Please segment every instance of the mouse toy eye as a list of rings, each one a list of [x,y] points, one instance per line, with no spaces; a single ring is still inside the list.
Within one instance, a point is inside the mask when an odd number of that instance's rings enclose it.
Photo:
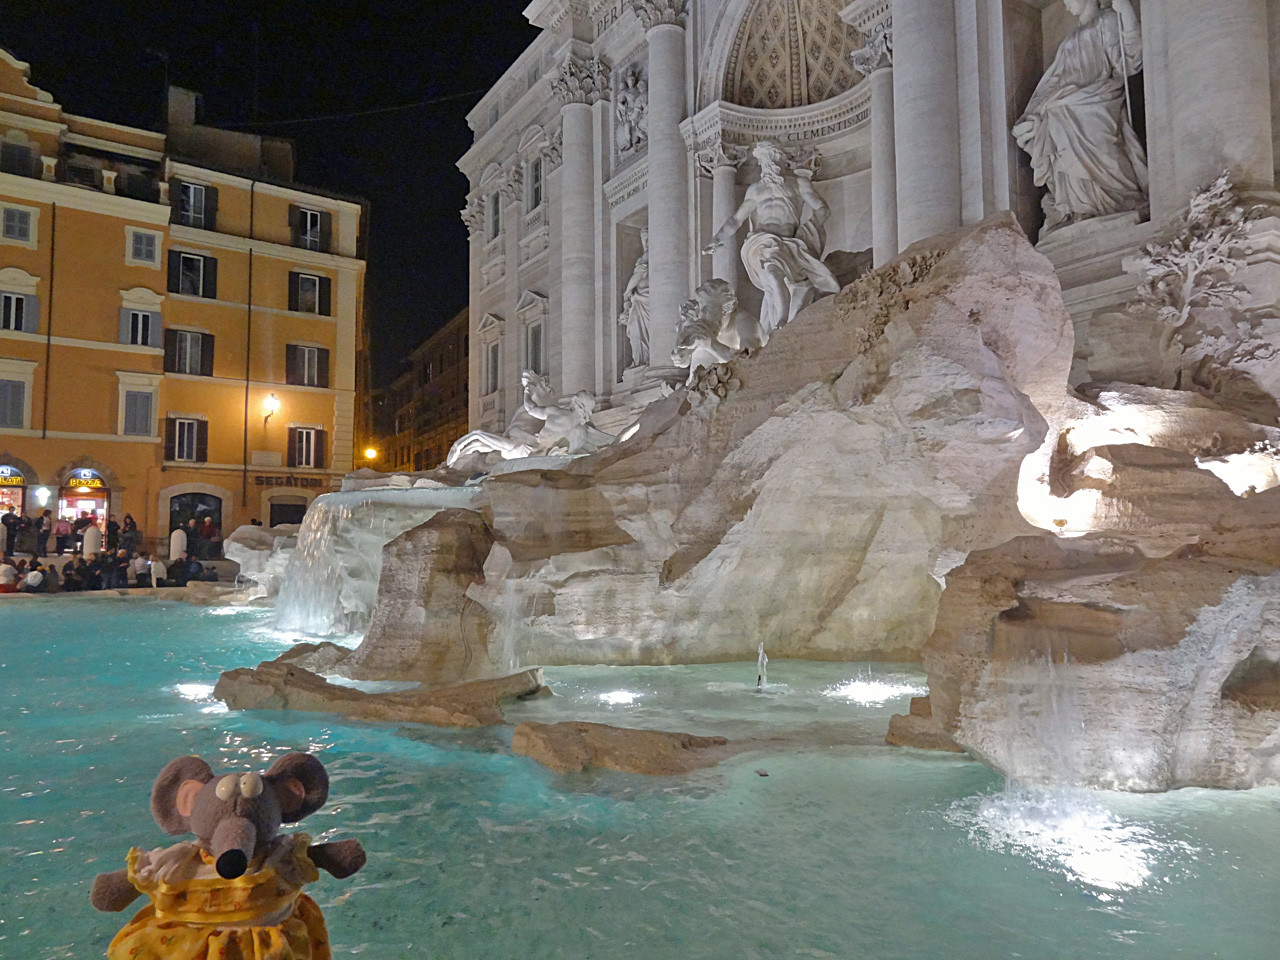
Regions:
[[[220,779],[215,790],[217,798],[224,801],[232,799],[239,793],[239,780],[233,775],[227,775]]]
[[[245,797],[250,798],[256,797],[262,794],[264,788],[264,784],[260,775],[256,773],[251,773],[243,775],[240,779],[239,784],[240,793]]]

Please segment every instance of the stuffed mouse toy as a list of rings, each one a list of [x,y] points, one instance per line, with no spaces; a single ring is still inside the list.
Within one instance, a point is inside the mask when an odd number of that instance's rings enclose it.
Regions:
[[[226,957],[280,960],[328,960],[331,956],[323,917],[314,901],[301,893],[303,885],[318,879],[318,867],[341,879],[356,873],[365,863],[366,855],[357,839],[314,845],[305,833],[278,835],[280,824],[297,822],[320,808],[328,797],[328,774],[317,758],[301,752],[284,755],[264,774],[252,772],[215,776],[209,765],[195,755],[174,759],[161,771],[152,789],[151,808],[156,821],[168,834],[194,833],[196,839],[149,851],[130,849],[127,869],[97,875],[89,899],[97,910],[119,912],[144,893],[152,899],[113,939],[106,955],[113,960],[170,960]]]

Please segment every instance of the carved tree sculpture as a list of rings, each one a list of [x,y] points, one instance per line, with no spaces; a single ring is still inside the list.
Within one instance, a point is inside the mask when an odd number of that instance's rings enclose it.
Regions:
[[[1258,217],[1258,208],[1246,208],[1226,172],[1193,197],[1186,213],[1168,234],[1143,246],[1141,255],[1125,261],[1125,269],[1138,279],[1139,304],[1155,311],[1162,323],[1161,352],[1167,352],[1191,321],[1196,310],[1214,307],[1237,310],[1242,302],[1243,288],[1232,280],[1245,263],[1250,248],[1249,223]]]

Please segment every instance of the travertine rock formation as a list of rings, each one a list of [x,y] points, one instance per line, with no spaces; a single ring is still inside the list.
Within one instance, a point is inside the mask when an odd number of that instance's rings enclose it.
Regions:
[[[668,775],[686,773],[702,767],[713,766],[735,751],[728,740],[722,737],[702,737],[689,734],[620,728],[597,723],[567,722],[548,724],[527,722],[517,725],[513,735],[512,749],[558,772],[572,772],[595,767],[652,775]]]
[[[267,661],[254,668],[242,668],[222,673],[213,694],[233,709],[297,710],[334,713],[365,720],[412,722],[447,727],[473,727],[504,722],[500,701],[537,693],[542,687],[541,670],[532,669],[504,678],[478,681],[430,690],[424,688],[395,692],[369,693],[350,687],[336,685],[300,667],[279,661]]]

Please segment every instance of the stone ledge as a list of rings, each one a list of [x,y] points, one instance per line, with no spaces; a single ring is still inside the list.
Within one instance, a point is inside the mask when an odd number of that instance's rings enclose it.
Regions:
[[[699,768],[713,766],[742,749],[742,745],[735,745],[723,737],[703,737],[682,733],[629,729],[594,723],[572,721],[550,724],[527,722],[516,726],[512,743],[513,751],[531,758],[553,770],[564,773],[580,771],[590,767],[604,767],[625,772],[659,775],[683,774]]]

